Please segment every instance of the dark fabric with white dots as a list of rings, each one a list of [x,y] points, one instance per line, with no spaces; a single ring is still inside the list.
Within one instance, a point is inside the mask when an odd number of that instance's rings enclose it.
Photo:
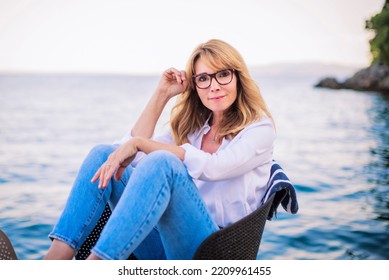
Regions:
[[[0,260],[17,260],[17,257],[11,242],[5,233],[1,230],[0,231]]]
[[[109,218],[111,214],[111,210],[108,204],[105,207],[104,211],[98,222],[95,227],[82,246],[75,257],[75,259],[79,260],[83,260],[87,258],[89,255],[92,249],[96,243],[100,235],[100,234]]]

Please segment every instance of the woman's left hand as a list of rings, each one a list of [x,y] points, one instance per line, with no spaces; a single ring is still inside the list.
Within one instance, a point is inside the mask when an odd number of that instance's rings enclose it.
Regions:
[[[135,157],[138,150],[136,145],[134,139],[132,139],[126,143],[125,143],[112,153],[109,156],[106,162],[102,164],[95,174],[91,180],[92,183],[96,182],[99,178],[99,183],[98,188],[104,188],[108,185],[109,179],[110,181],[113,175],[115,180],[119,180],[122,176],[125,170]]]

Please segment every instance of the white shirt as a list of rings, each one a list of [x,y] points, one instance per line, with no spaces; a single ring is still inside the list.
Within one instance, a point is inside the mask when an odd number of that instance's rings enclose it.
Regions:
[[[265,192],[267,183],[269,179],[273,155],[273,146],[276,134],[274,128],[270,119],[266,118],[263,120],[249,125],[231,140],[227,139],[223,139],[222,143],[216,153],[212,154],[200,150],[203,136],[211,129],[208,122],[199,130],[188,136],[189,142],[180,146],[185,150],[185,157],[183,162],[197,187],[211,214],[215,221],[219,226],[224,227],[242,218],[257,209]],[[154,139],[157,141],[172,144],[174,144],[170,132]],[[132,164],[135,166],[143,156],[139,152]],[[129,140],[130,137],[128,133],[122,140],[115,143],[119,144]]]

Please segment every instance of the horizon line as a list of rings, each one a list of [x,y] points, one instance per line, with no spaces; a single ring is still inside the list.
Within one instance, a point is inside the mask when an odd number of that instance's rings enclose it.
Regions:
[[[0,69],[0,75],[103,75],[126,76],[130,75],[133,76],[159,76],[164,72],[162,71],[151,70],[148,72],[124,71],[116,70],[109,71],[91,70],[49,70],[27,69]],[[337,62],[304,61],[302,62],[291,61],[289,62],[276,62],[272,63],[251,65],[247,65],[249,71],[253,71],[273,67],[302,66],[317,65],[321,65],[327,67],[334,67],[354,69],[362,69],[371,66],[371,64],[364,65],[360,64],[353,64]]]

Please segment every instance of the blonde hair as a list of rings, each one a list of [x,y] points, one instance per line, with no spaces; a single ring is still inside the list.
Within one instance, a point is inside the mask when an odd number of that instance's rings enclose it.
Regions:
[[[171,118],[170,123],[174,140],[177,145],[188,143],[188,135],[203,127],[206,121],[210,116],[212,111],[205,107],[202,103],[197,93],[192,77],[195,73],[194,66],[199,57],[211,67],[217,70],[230,69],[235,69],[235,74],[237,78],[237,97],[235,101],[224,113],[223,119],[218,131],[220,140],[225,137],[233,138],[248,125],[254,122],[262,119],[266,116],[273,120],[257,85],[250,75],[247,67],[242,57],[237,50],[225,42],[217,39],[212,39],[205,43],[199,45],[193,52],[189,59],[186,67],[186,71],[189,81],[189,86],[187,90],[178,96],[177,101],[171,112]]]

